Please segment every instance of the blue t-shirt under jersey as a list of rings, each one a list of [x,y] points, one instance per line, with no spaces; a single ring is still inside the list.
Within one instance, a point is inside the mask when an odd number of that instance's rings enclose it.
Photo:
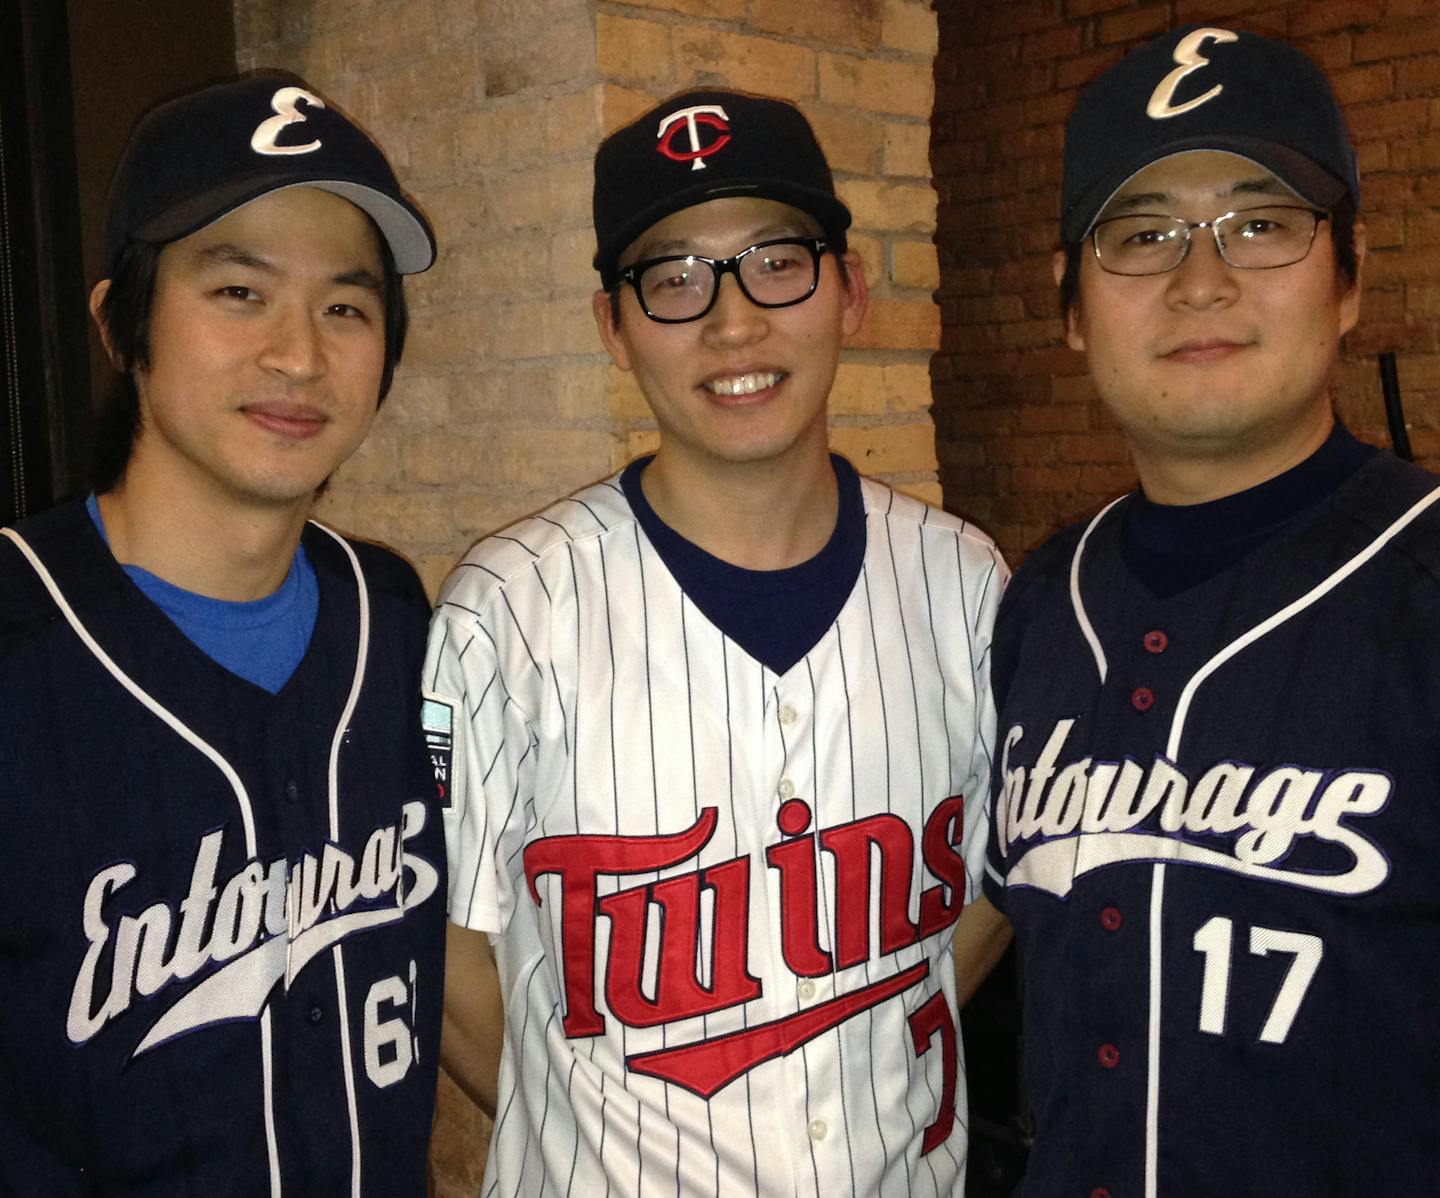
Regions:
[[[302,545],[298,548],[284,582],[274,594],[254,601],[224,601],[181,589],[136,565],[121,565],[133,582],[190,640],[220,666],[275,695],[282,689],[306,653],[318,614],[319,594],[316,576]],[[96,498],[92,493],[87,500],[87,511],[102,537],[109,543]]]

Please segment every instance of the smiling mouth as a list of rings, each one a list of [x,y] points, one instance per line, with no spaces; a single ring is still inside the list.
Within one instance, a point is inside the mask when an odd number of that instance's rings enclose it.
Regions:
[[[326,423],[325,415],[312,409],[259,406],[242,408],[243,413],[267,431],[291,438],[302,439],[314,436],[323,429]]]
[[[1215,339],[1213,340],[1196,340],[1179,345],[1160,356],[1165,359],[1177,361],[1193,362],[1206,361],[1225,357],[1250,347],[1250,343]]]
[[[751,395],[775,386],[787,376],[780,372],[754,372],[745,374],[713,379],[701,384],[705,389],[718,396],[727,398]]]

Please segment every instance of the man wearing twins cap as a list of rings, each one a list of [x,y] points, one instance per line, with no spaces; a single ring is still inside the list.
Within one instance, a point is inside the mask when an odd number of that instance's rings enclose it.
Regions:
[[[1440,742],[1435,734],[1440,610],[1440,495],[1434,476],[1355,440],[1334,417],[1329,386],[1343,337],[1357,322],[1365,239],[1354,153],[1335,98],[1319,69],[1292,47],[1232,28],[1186,27],[1136,50],[1082,93],[1066,132],[1060,240],[1054,263],[1070,346],[1084,353],[1099,396],[1124,431],[1141,487],[1037,549],[1018,572],[998,618],[992,672],[1000,724],[985,892],[1012,920],[1025,976],[1025,1078],[1037,1128],[1023,1195],[1158,1198],[1210,1194],[1414,1194],[1431,1192],[1440,1173],[1440,1046],[1433,1007],[1440,990]]]
[[[529,1195],[960,1196],[969,1139],[956,1011],[1005,940],[1003,924],[979,894],[993,719],[986,676],[990,623],[1006,571],[990,541],[960,521],[862,476],[828,449],[827,406],[844,339],[861,325],[868,291],[826,159],[804,115],[782,100],[722,90],[675,95],[605,140],[595,158],[596,324],[613,362],[634,375],[659,425],[659,447],[615,475],[474,546],[445,586],[433,625],[425,681],[433,724],[452,730],[450,803],[445,816],[451,875],[445,1066],[496,1118],[486,1190]]]
[[[0,1192],[31,1195],[422,1195],[435,1088],[442,984],[444,857],[435,785],[424,748],[418,687],[428,607],[414,570],[389,551],[345,539],[308,518],[318,491],[367,434],[403,349],[407,319],[401,275],[427,269],[436,253],[428,222],[401,190],[382,152],[342,114],[299,80],[262,76],[204,89],[155,109],[135,129],[110,192],[106,277],[92,291],[91,309],[118,377],[100,427],[92,494],[0,532],[0,798],[7,825],[0,843],[0,986],[6,1016],[0,1027]]]

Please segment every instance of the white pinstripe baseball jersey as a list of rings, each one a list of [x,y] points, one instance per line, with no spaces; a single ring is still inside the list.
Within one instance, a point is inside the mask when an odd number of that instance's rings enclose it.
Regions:
[[[507,1021],[496,1126],[484,1192],[508,1195],[959,1195],[963,1189],[966,1125],[954,996],[952,927],[982,871],[994,716],[987,681],[989,635],[1006,569],[990,541],[955,519],[866,480],[864,568],[837,620],[803,659],[779,677],[746,654],[704,617],[668,573],[613,478],[477,544],[447,583],[433,627],[426,674],[433,728],[454,716],[453,774],[447,818],[451,920],[495,936]]]

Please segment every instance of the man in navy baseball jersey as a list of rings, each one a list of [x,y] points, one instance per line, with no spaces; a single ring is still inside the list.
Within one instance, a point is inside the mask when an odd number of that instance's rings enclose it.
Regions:
[[[445,819],[451,869],[445,1064],[497,1119],[486,1186],[503,1195],[961,1195],[968,1136],[955,1012],[1009,933],[979,892],[993,733],[988,677],[989,630],[1006,570],[989,540],[960,521],[862,477],[827,449],[827,402],[844,338],[862,323],[868,290],[824,156],[805,118],[789,103],[729,91],[676,95],[605,141],[595,159],[596,323],[614,363],[635,375],[660,428],[658,453],[475,546],[444,587],[426,664],[427,715],[450,800]]]
[[[1431,1194],[1440,1175],[1440,1047],[1434,1005],[1440,993],[1440,755],[1434,730],[1440,617],[1440,494],[1435,477],[1355,440],[1335,419],[1328,388],[1342,336],[1356,324],[1365,241],[1354,153],[1330,86],[1309,59],[1283,44],[1228,28],[1180,28],[1134,52],[1083,92],[1066,131],[1061,251],[1055,257],[1070,346],[1085,353],[1097,390],[1126,435],[1141,487],[1043,546],[1019,570],[996,627],[993,680],[1001,719],[986,891],[1014,922],[1025,978],[1025,1077],[1037,1127],[1023,1194],[1169,1198],[1202,1194]]]
[[[424,270],[434,258],[433,236],[376,145],[298,80],[260,76],[199,91],[154,110],[135,130],[111,190],[107,278],[93,290],[92,311],[120,377],[101,432],[94,494],[0,532],[0,797],[7,827],[0,846],[0,1192],[27,1195],[422,1195],[436,1075],[442,987],[444,852],[433,779],[417,725],[427,609],[415,572],[394,555],[306,522],[318,489],[365,438],[403,347],[406,317],[400,274]]]

